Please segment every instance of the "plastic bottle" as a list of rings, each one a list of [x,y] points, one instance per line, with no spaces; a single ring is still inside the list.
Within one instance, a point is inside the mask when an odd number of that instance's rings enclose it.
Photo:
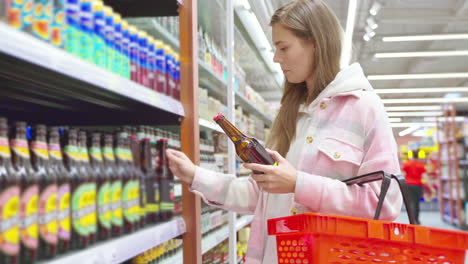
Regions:
[[[156,91],[156,72],[156,60],[155,45],[155,41],[153,37],[149,36],[148,47],[148,55],[147,59],[148,59],[147,63],[148,69],[147,71],[148,75],[148,87]]]
[[[165,94],[169,96],[171,96],[173,90],[175,85],[173,78],[173,51],[171,47],[167,45],[165,45],[165,49],[166,69],[166,87]]]
[[[125,79],[130,79],[130,39],[129,26],[127,21],[123,20],[122,23],[122,71],[121,73],[122,77],[127,78]]]
[[[27,32],[31,32],[32,28],[33,14],[34,4],[34,0],[25,0],[23,1],[11,1],[8,10],[8,23],[13,27]]]
[[[104,30],[105,34],[105,45],[106,43],[105,49],[106,65],[106,69],[109,71],[113,71],[113,67],[117,67],[113,65],[115,53],[114,48],[114,16],[112,8],[105,6],[104,8],[105,26]]]
[[[92,0],[80,0],[79,22],[80,30],[80,57],[89,62],[94,62],[94,30],[93,17],[92,4]]]
[[[3,225],[0,225],[0,239],[3,241],[0,245],[0,263],[11,264],[19,264],[20,244],[19,224],[20,220],[20,181],[19,176],[14,169],[12,164],[10,146],[8,139],[8,126],[6,118],[0,117],[0,221]]]
[[[54,0],[35,0],[34,7],[33,17],[32,30],[34,36],[44,41],[49,42],[51,38],[51,27],[53,19],[53,8]]]
[[[54,0],[53,5],[53,16],[51,28],[51,43],[55,46],[63,49],[65,44],[65,0]]]
[[[161,93],[165,93],[166,91],[166,63],[165,50],[164,48],[165,46],[163,42],[159,40],[155,41],[156,63],[156,91],[160,92]]]
[[[148,78],[148,36],[146,32],[140,31],[138,32],[139,52],[139,60],[140,62],[139,67],[140,77],[139,75],[140,84],[146,87],[149,87]]]
[[[104,12],[104,6],[101,0],[97,0],[92,3],[93,18],[94,32],[94,47],[93,60],[96,65],[102,68],[106,68],[106,60],[105,27],[106,26]]]
[[[173,92],[173,97],[178,100],[180,100],[181,87],[180,82],[181,82],[180,67],[180,58],[178,54],[177,54],[175,58],[175,69],[176,67],[175,74],[175,81],[176,85],[175,94]]]
[[[80,0],[66,0],[65,11],[66,9],[65,15],[66,19],[65,28],[65,48],[68,52],[77,56],[80,56]]]
[[[122,42],[123,38],[122,31],[122,23],[121,16],[118,14],[114,13],[113,19],[114,33],[114,40],[113,44],[114,54],[112,65],[112,72],[122,76],[122,70],[124,62],[123,58],[122,47]]]
[[[131,74],[130,79],[136,83],[140,83],[140,76],[139,69],[140,71],[139,60],[139,49],[138,34],[138,30],[133,26],[129,26],[130,51],[130,70]]]

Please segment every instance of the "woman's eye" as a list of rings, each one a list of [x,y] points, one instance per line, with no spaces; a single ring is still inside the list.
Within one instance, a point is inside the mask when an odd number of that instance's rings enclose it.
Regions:
[[[280,51],[286,51],[287,49],[285,46],[284,48],[280,48]]]

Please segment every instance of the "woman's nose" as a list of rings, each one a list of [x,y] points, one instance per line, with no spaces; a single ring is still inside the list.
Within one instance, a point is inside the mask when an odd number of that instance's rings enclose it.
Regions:
[[[273,61],[276,63],[281,63],[281,60],[276,51],[274,54]]]

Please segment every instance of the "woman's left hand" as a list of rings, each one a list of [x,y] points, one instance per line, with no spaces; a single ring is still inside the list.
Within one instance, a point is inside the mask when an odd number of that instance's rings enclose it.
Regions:
[[[286,159],[281,156],[278,152],[267,149],[267,151],[278,164],[277,166],[271,165],[267,165],[252,163],[245,163],[244,167],[251,170],[263,172],[265,174],[257,174],[253,173],[252,177],[263,190],[272,193],[295,193],[296,177],[297,171]]]

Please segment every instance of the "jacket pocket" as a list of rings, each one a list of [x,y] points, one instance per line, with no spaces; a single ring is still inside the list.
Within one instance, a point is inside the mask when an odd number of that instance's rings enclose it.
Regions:
[[[361,165],[363,159],[364,151],[360,148],[350,143],[340,139],[332,137],[326,137],[318,146],[318,151],[324,154],[329,158],[334,161],[338,162],[342,161],[351,163],[357,166]]]

